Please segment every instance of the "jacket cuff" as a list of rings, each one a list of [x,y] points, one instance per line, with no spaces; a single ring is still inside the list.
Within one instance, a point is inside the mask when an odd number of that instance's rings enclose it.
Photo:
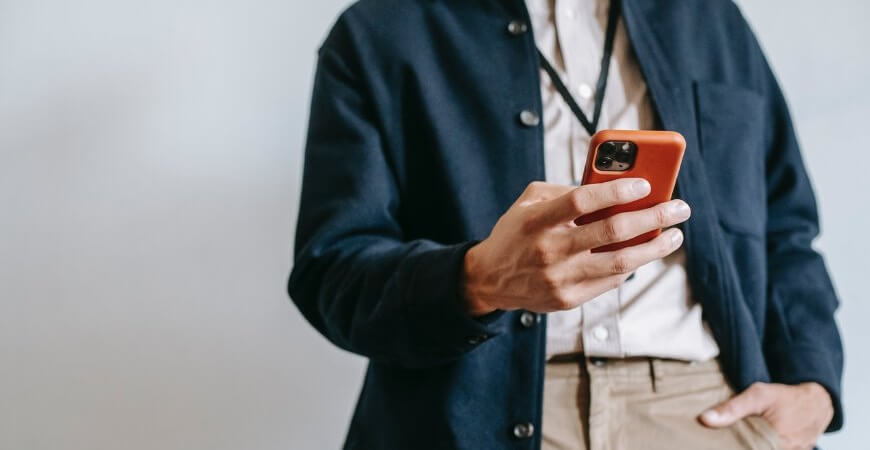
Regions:
[[[831,432],[839,430],[843,425],[843,410],[841,401],[840,380],[834,363],[831,359],[831,355],[823,349],[801,346],[793,346],[788,348],[779,349],[771,353],[768,358],[773,382],[788,384],[796,384],[806,382],[816,382],[823,386],[830,394],[834,411],[834,415],[825,432]]]
[[[408,317],[417,329],[422,345],[435,358],[454,357],[468,352],[492,338],[506,331],[500,320],[504,315],[505,311],[496,311],[480,317],[472,317],[467,310],[463,297],[461,284],[465,254],[479,241],[472,241],[432,250],[421,255],[415,266],[407,298],[409,303]]]

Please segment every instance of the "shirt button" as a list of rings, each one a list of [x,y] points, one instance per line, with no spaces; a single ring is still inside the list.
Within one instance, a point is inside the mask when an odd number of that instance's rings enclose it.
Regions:
[[[569,18],[573,18],[575,14],[575,12],[574,10],[570,8],[567,8],[564,10],[564,14]]]
[[[609,334],[608,330],[604,327],[600,325],[595,327],[592,331],[593,337],[599,341],[603,341],[607,339],[609,335]]]
[[[520,316],[520,322],[524,328],[530,328],[534,326],[539,320],[539,316],[536,314],[528,311],[524,311]]]
[[[583,83],[579,85],[577,90],[580,97],[586,100],[590,99],[592,97],[593,93],[591,86],[585,83]]]
[[[513,428],[513,433],[515,437],[520,438],[527,438],[531,437],[534,433],[534,425],[531,423],[518,423]]]
[[[525,33],[528,29],[528,25],[524,21],[518,20],[513,20],[509,22],[507,29],[511,35],[520,35]]]
[[[467,342],[472,345],[475,345],[479,344],[489,338],[490,337],[486,334],[482,334],[474,336],[468,338]]]
[[[519,116],[519,119],[522,124],[527,127],[535,127],[539,125],[540,119],[538,115],[532,111],[528,110],[522,110]]]

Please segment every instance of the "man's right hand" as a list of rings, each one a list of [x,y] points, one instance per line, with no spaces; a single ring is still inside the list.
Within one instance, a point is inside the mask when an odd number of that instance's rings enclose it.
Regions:
[[[628,276],[641,265],[666,256],[680,247],[683,237],[679,229],[671,228],[649,242],[610,252],[592,253],[591,249],[612,243],[621,242],[651,230],[668,227],[686,221],[690,215],[690,207],[681,200],[672,200],[644,210],[621,213],[606,219],[579,226],[573,222],[576,218],[607,207],[631,202],[649,195],[650,185],[644,179],[620,179],[604,183],[573,187],[533,181],[495,225],[489,237],[470,249],[465,256],[463,274],[463,292],[468,310],[475,317],[497,310],[524,309],[541,313],[572,309],[623,283]]]

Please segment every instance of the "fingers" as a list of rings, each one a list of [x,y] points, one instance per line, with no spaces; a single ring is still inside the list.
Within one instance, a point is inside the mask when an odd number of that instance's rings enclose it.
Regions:
[[[551,225],[572,221],[578,217],[604,208],[637,200],[649,194],[650,186],[646,180],[635,178],[625,178],[602,183],[581,186],[570,190],[549,202],[542,204],[542,210],[540,214],[541,223]]]
[[[588,301],[608,291],[616,288],[621,285],[630,274],[616,274],[602,277],[584,280],[582,284],[577,284],[563,290],[557,298],[560,300],[560,304],[555,306],[557,310],[566,310],[575,308]]]
[[[756,382],[739,394],[709,410],[700,415],[700,419],[703,424],[709,427],[717,428],[729,426],[742,419],[747,416],[754,415],[760,415],[769,407],[772,402],[772,398],[767,384]]]
[[[589,254],[586,267],[586,272],[580,276],[597,277],[618,274],[628,274],[634,271],[639,267],[655,260],[663,258],[678,249],[682,243],[683,237],[682,231],[676,228],[670,228],[651,241],[615,251]]]
[[[628,274],[619,274],[604,277],[587,279],[580,283],[572,284],[555,288],[548,294],[552,301],[544,306],[544,309],[538,312],[563,311],[573,309],[594,298],[612,289],[616,288],[628,278]]]
[[[529,184],[517,200],[516,204],[528,204],[547,200],[551,200],[561,196],[566,193],[576,189],[574,186],[556,184],[538,181],[536,181]]]
[[[668,227],[683,222],[689,218],[691,211],[688,205],[683,200],[672,200],[647,209],[623,213],[585,225],[573,232],[574,248],[579,249],[596,248],[607,244],[625,241],[644,233],[654,230]]]

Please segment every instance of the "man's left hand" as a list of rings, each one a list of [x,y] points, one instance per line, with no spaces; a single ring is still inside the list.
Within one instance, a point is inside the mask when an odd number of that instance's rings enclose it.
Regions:
[[[702,414],[700,418],[702,423],[710,427],[718,428],[730,426],[747,416],[754,415],[762,416],[770,423],[779,436],[783,450],[804,450],[813,448],[818,438],[828,426],[834,414],[831,398],[827,390],[818,383],[808,382],[795,385],[756,382],[739,394]]]

